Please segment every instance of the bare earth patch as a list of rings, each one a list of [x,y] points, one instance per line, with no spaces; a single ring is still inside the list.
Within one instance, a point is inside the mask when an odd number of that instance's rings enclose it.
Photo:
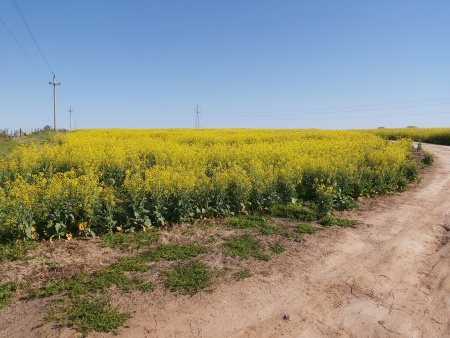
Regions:
[[[124,311],[133,312],[133,316],[118,333],[119,337],[385,337],[450,337],[450,146],[422,145],[436,156],[434,165],[427,169],[421,184],[403,193],[364,201],[358,210],[346,212],[341,216],[361,221],[357,228],[342,228],[334,227],[292,240],[284,240],[285,252],[273,256],[269,262],[252,259],[247,260],[210,253],[202,256],[202,261],[218,269],[228,266],[251,270],[252,276],[235,281],[229,277],[208,290],[192,296],[176,294],[158,286],[153,293],[134,292],[130,293],[115,292],[114,288],[109,291],[115,304],[121,304]],[[124,254],[119,251],[100,247],[97,242],[80,240],[69,243],[42,244],[29,261],[0,263],[0,282],[34,280],[30,288],[39,286],[56,274],[69,276],[78,271],[90,272],[112,263]],[[42,321],[51,298],[28,301],[16,300],[13,305],[0,310],[0,337],[81,337],[76,331],[50,323],[43,325]],[[163,234],[159,241],[182,242],[184,236],[190,236],[202,243],[209,240],[224,241],[213,229],[176,234]],[[93,333],[88,337],[113,337],[113,334]],[[149,279],[156,279],[151,269],[147,274]]]

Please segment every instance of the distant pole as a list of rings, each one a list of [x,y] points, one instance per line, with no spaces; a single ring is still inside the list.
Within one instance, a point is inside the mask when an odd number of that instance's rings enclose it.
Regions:
[[[54,131],[56,131],[56,85],[60,85],[60,83],[56,83],[55,80],[55,74],[53,74],[53,81],[48,83],[51,85],[53,85],[53,89],[54,107]]]
[[[70,106],[70,109],[68,111],[70,114],[70,130],[72,130],[72,110]]]
[[[200,128],[200,112],[199,107],[197,102],[196,109],[196,115],[195,128]]]

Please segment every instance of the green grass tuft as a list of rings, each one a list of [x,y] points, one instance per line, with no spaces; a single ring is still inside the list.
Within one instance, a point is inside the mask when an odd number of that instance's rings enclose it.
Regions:
[[[28,252],[38,247],[38,243],[34,241],[19,241],[15,242],[10,242],[0,243],[0,263],[4,260],[9,260],[13,261],[23,259]]]
[[[285,250],[282,244],[281,243],[278,243],[274,244],[269,247],[271,251],[277,254],[279,254],[285,251]]]
[[[318,230],[317,228],[311,225],[307,224],[300,224],[296,227],[296,231],[299,233],[313,234],[314,233]]]
[[[0,309],[6,307],[11,304],[11,301],[14,294],[17,290],[19,286],[15,283],[10,283],[12,282],[8,283],[2,284],[0,286]]]
[[[224,244],[228,254],[232,256],[238,256],[244,258],[248,258],[251,256],[263,260],[267,260],[270,258],[261,252],[261,247],[260,242],[248,233],[243,235],[234,235],[229,237]]]
[[[184,294],[195,294],[212,284],[212,269],[202,262],[197,260],[185,263],[180,263],[169,269],[164,272],[165,279],[164,281],[167,287],[174,291]]]
[[[256,228],[260,229],[260,232],[265,235],[269,235],[277,233],[278,231],[277,227],[273,226],[274,225],[269,224],[267,217],[259,215],[252,215],[248,216],[230,217],[227,220],[227,224],[231,227],[237,229],[243,229]]]
[[[238,271],[233,274],[233,275],[237,280],[241,280],[252,276],[253,275],[251,271],[250,270],[246,268]]]
[[[230,227],[238,229],[257,228],[265,227],[267,224],[267,218],[257,215],[251,215],[249,216],[230,217],[227,219],[227,223]]]
[[[115,332],[118,328],[124,324],[127,319],[132,316],[128,313],[120,313],[117,308],[111,306],[108,300],[99,295],[91,295],[75,299],[70,306],[65,308],[65,312],[63,315],[63,322],[68,325],[73,326],[82,333],[86,335],[93,331],[102,332]]]
[[[281,204],[273,206],[270,210],[273,215],[279,217],[288,218],[298,220],[309,221],[313,221],[317,219],[316,212],[305,208],[295,203],[289,203],[291,204],[283,205]]]
[[[335,218],[335,224],[341,227],[356,227],[356,226],[358,223],[358,221],[354,220],[347,219]]]

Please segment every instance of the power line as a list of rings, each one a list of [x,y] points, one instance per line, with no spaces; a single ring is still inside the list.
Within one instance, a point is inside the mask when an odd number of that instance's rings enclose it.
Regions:
[[[355,119],[378,118],[390,117],[413,116],[426,116],[431,115],[450,114],[450,110],[446,112],[422,113],[412,113],[400,114],[380,115],[358,116],[334,117],[310,118],[305,119],[303,118],[281,118],[283,119],[277,118],[258,118],[257,121],[288,121],[292,120],[311,121],[332,120],[349,119]],[[223,119],[242,120],[255,121],[255,118],[245,118],[233,117],[227,116],[229,117],[218,117],[216,118]]]
[[[210,115],[233,114],[246,115],[244,114],[253,115],[258,115],[286,113],[303,112],[323,111],[327,110],[348,109],[354,108],[373,107],[387,105],[392,105],[412,103],[421,102],[433,101],[446,100],[450,100],[450,98],[435,98],[433,99],[413,100],[407,101],[403,101],[387,103],[370,104],[362,105],[345,106],[330,108],[319,108],[305,109],[283,110],[274,111],[246,112],[238,112],[236,111],[232,112],[216,111],[212,111],[209,113]],[[402,108],[400,107],[392,107],[393,108]],[[385,109],[392,109],[390,108],[382,108]],[[446,104],[444,103],[438,103],[441,104]],[[367,111],[365,110],[359,110],[362,111]],[[371,108],[367,110],[372,110]],[[343,112],[348,112],[347,110]]]
[[[46,77],[43,73],[37,66],[33,61],[29,55],[25,50],[18,40],[7,26],[0,16],[0,20],[5,28],[18,45],[21,49],[25,55],[31,63],[42,76],[44,79],[48,79]]]
[[[27,29],[35,44],[41,55],[47,66],[52,74],[54,74],[54,73],[43,53],[29,25],[26,19],[16,1],[17,0],[11,0],[13,4],[14,5]]]
[[[387,107],[377,108],[365,109],[347,110],[339,111],[317,112],[313,112],[301,114],[301,116],[310,115],[314,115],[337,114],[343,113],[360,112],[384,110],[406,108],[422,107],[431,106],[442,105],[446,105],[450,104],[450,102],[446,102],[442,103],[438,103],[418,105],[400,106]],[[254,117],[259,116],[263,117],[267,116],[270,117],[276,115],[277,117],[284,116],[298,116],[299,114],[288,113],[278,112],[274,112],[270,114],[266,113],[257,114],[257,113],[252,114],[248,113],[240,113],[240,116],[250,116]],[[212,114],[218,116],[228,116],[230,115],[224,114]],[[307,111],[313,111],[319,109],[312,109],[310,110],[304,110]]]

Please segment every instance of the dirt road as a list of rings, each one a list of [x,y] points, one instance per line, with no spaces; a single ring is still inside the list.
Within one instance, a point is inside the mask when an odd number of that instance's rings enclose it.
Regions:
[[[273,263],[274,267],[269,276],[257,275],[233,285],[219,285],[213,293],[186,297],[177,297],[168,301],[140,307],[129,322],[129,328],[120,331],[122,337],[371,337],[450,337],[450,230],[450,180],[450,147],[430,145],[424,145],[425,149],[435,154],[435,164],[428,171],[421,184],[404,193],[383,198],[350,215],[362,222],[357,229],[341,229],[325,231],[310,237],[295,250],[281,256]],[[94,334],[95,338],[106,336],[101,334]]]

